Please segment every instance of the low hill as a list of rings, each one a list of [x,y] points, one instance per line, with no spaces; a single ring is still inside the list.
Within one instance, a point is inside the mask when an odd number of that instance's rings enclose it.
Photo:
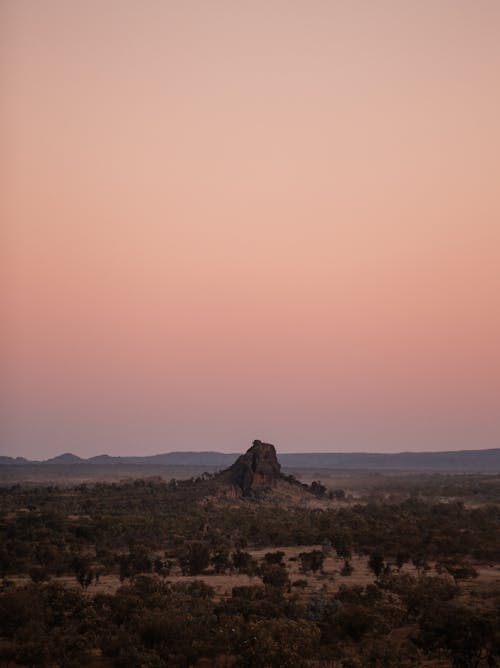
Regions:
[[[72,465],[84,463],[85,460],[71,453],[65,453],[55,457],[47,460],[43,463],[48,464]]]

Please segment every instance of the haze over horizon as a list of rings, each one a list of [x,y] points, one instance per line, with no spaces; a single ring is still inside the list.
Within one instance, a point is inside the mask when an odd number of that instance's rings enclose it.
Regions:
[[[3,223],[0,271],[2,374],[0,384],[1,454],[42,459],[70,451],[80,456],[153,454],[175,450],[244,451],[255,437],[275,444],[281,452],[387,452],[489,448],[500,446],[500,39],[500,3],[493,0],[365,1],[282,0],[146,1],[6,0],[0,7],[0,75],[3,87],[0,207]]]

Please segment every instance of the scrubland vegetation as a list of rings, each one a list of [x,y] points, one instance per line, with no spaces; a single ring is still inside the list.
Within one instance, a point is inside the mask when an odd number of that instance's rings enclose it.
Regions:
[[[283,503],[271,495],[258,498],[220,497],[214,477],[181,481],[154,479],[66,486],[16,484],[0,487],[0,661],[6,666],[161,668],[172,666],[282,666],[389,667],[422,666],[487,667],[500,665],[500,478],[483,475],[344,476],[333,473],[323,479],[327,489]]]

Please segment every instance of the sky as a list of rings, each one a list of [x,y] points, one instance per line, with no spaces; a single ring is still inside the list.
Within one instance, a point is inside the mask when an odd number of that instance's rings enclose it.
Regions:
[[[2,220],[0,260],[2,454],[42,459],[68,450],[84,457],[102,453],[128,455],[184,450],[243,451],[255,438],[274,443],[281,452],[439,450],[500,447],[500,3],[495,0],[4,0],[0,6],[1,151],[0,210]]]

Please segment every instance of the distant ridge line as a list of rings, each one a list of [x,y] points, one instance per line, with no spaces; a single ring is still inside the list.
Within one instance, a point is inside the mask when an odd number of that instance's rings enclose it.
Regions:
[[[429,452],[372,453],[362,452],[347,453],[335,452],[303,453],[284,453],[277,455],[281,465],[286,468],[308,468],[351,469],[462,472],[500,472],[500,448],[477,450],[453,450]],[[150,456],[115,456],[104,454],[85,459],[68,452],[43,461],[32,461],[22,457],[0,456],[0,465],[21,466],[96,466],[129,465],[166,466],[195,466],[224,467],[232,465],[238,457],[238,453],[225,453],[214,451],[174,451]]]

